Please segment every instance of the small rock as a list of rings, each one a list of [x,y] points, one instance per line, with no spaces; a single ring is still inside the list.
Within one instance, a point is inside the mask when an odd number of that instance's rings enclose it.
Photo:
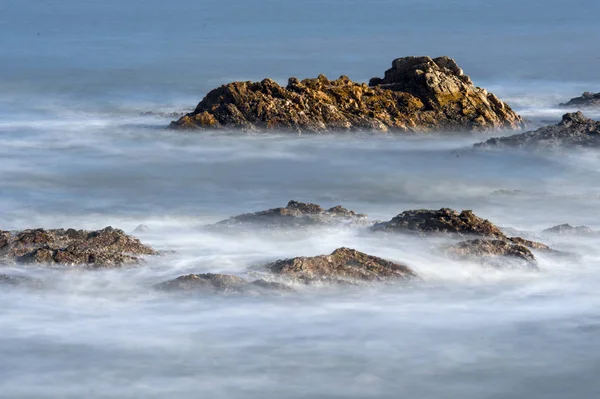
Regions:
[[[418,278],[415,272],[405,265],[398,264],[348,248],[341,248],[334,250],[330,255],[323,255],[312,257],[299,257],[277,261],[265,266],[265,269],[277,275],[289,278],[306,284],[318,282],[341,283],[356,281],[370,282],[377,281],[386,281]]]
[[[177,277],[179,278],[155,285],[155,288],[166,291],[191,292],[195,292],[208,294],[235,295],[243,294],[248,295],[268,295],[276,293],[293,292],[292,288],[280,283],[275,282],[271,282],[261,279],[249,282],[237,276],[224,274],[217,274],[207,273],[205,274],[193,274]]]
[[[458,243],[445,248],[444,253],[453,257],[477,261],[489,265],[496,267],[505,267],[511,263],[506,263],[506,258],[521,261],[527,266],[534,269],[538,269],[537,262],[532,252],[524,246],[503,240],[491,239],[475,239]]]
[[[92,231],[69,229],[56,229],[52,230],[38,229],[15,232],[0,231],[0,261],[15,261],[19,263],[77,265],[85,265],[91,267],[114,267],[126,264],[139,263],[141,255],[156,255],[155,251],[151,248],[142,244],[139,240],[126,234],[121,230],[107,227],[101,230]]]
[[[461,212],[447,208],[443,208],[439,210],[424,210],[426,209],[405,211],[388,221],[375,224],[371,229],[374,231],[413,232],[424,235],[433,234],[447,234],[459,236],[477,235],[487,237],[505,238],[505,236],[499,228],[487,220],[479,217],[469,210],[464,210]]]
[[[246,284],[245,280],[239,277],[232,275],[206,273],[208,274],[191,274],[179,277],[173,280],[158,284],[155,287],[162,290],[171,291],[195,291],[229,293],[238,292],[241,287]]]
[[[367,216],[363,214],[358,214],[339,205],[327,210],[316,204],[294,201],[290,201],[285,208],[275,208],[264,211],[239,215],[210,226],[211,227],[260,226],[267,227],[298,227],[318,225],[365,225],[367,222]]]
[[[595,234],[595,231],[590,228],[586,226],[578,226],[574,227],[568,224],[562,224],[560,225],[554,226],[550,228],[543,230],[542,233],[547,234],[573,235],[590,235]]]
[[[163,112],[145,111],[147,112],[142,112],[141,111],[140,116],[157,116],[167,118],[179,118],[186,114],[184,113],[186,112]]]
[[[585,108],[600,108],[600,93],[583,92],[582,96],[573,98],[567,102],[558,105],[562,107]]]
[[[531,149],[542,148],[556,148],[565,147],[588,148],[596,148],[600,147],[600,123],[586,117],[580,112],[564,114],[561,122],[555,125],[546,126],[537,130],[505,137],[495,138],[490,139],[482,143],[475,144],[473,148],[502,148],[506,147]]]

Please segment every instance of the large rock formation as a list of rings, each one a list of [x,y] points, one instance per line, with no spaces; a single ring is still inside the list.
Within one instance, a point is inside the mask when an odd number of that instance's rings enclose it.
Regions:
[[[0,231],[0,262],[9,262],[47,264],[76,265],[84,265],[92,267],[112,267],[126,264],[137,263],[140,259],[140,255],[151,255],[157,253],[151,248],[144,245],[136,238],[127,235],[121,230],[108,227],[102,230],[94,231],[67,229],[46,230],[42,229],[27,230],[16,232]]]
[[[474,261],[498,268],[502,268],[514,265],[516,262],[518,266],[524,265],[533,269],[538,269],[537,262],[532,252],[524,246],[509,241],[496,239],[476,239],[461,242],[457,244],[449,246],[444,249],[444,253],[452,257]]]
[[[323,255],[311,257],[299,257],[277,261],[266,266],[267,271],[304,283],[326,282],[331,283],[341,283],[359,281],[385,281],[417,278],[417,276],[409,267],[395,263],[348,248],[338,248],[329,255]]]
[[[567,102],[558,105],[562,107],[581,108],[600,108],[600,93],[583,92],[582,96],[573,98]]]
[[[342,224],[363,225],[367,223],[367,215],[362,214],[358,214],[339,205],[326,210],[317,204],[299,202],[293,200],[288,202],[286,207],[275,208],[263,211],[239,215],[222,221],[210,227],[260,226],[265,227],[298,227],[316,225],[338,225]]]
[[[332,81],[320,74],[318,78],[301,80],[291,77],[284,88],[269,78],[259,82],[233,82],[213,90],[199,103],[194,111],[171,123],[170,127],[180,129],[207,129],[238,128],[246,131],[285,130],[296,132],[313,132],[369,130],[385,132],[427,131],[438,130],[477,130],[522,127],[522,119],[494,95],[474,85],[453,60],[447,57],[407,57],[394,60],[384,79],[372,78],[369,85],[353,82],[346,75]]]
[[[487,140],[486,142],[475,144],[473,148],[503,148],[507,147],[531,149],[542,148],[570,147],[589,148],[596,148],[600,147],[600,123],[586,117],[580,112],[564,114],[561,122],[556,125],[546,126],[534,131],[514,135],[506,137],[494,138]]]

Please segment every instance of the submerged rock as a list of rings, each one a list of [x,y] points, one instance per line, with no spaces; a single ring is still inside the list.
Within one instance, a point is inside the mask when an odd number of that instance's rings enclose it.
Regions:
[[[511,265],[510,260],[517,260],[528,267],[536,269],[538,268],[534,254],[525,246],[516,244],[506,240],[490,239],[476,239],[461,242],[457,244],[449,246],[444,249],[444,253],[453,257],[480,262],[490,266],[502,268]]]
[[[586,226],[572,226],[568,224],[562,224],[543,230],[542,233],[544,234],[548,234],[571,235],[589,235],[596,234],[596,232],[590,228]]]
[[[582,96],[573,98],[567,102],[559,104],[559,106],[564,107],[589,108],[600,108],[600,93],[583,92]]]
[[[407,57],[394,60],[384,79],[372,78],[369,84],[357,83],[344,76],[336,80],[329,80],[323,74],[313,79],[290,78],[285,88],[269,78],[259,82],[233,82],[210,91],[194,110],[169,125],[175,129],[211,129],[234,128],[250,131],[286,130],[296,132],[352,131],[363,130],[402,132],[413,131],[450,130],[478,130],[504,128],[521,128],[523,121],[509,106],[487,91],[474,86],[468,76],[464,75],[454,60],[447,57]]]
[[[240,215],[220,222],[210,227],[230,227],[250,225],[250,226],[279,227],[298,227],[314,225],[338,225],[342,224],[359,225],[363,225],[367,223],[367,215],[359,214],[338,205],[329,209],[325,209],[316,204],[299,202],[293,200],[288,202],[287,206],[283,208],[275,208],[264,211]]]
[[[179,118],[185,115],[185,112],[160,112],[150,111],[140,112],[140,116],[155,116],[167,118]]]
[[[144,233],[149,231],[151,229],[147,226],[148,225],[140,224],[132,231],[135,233]]]
[[[37,279],[25,276],[9,275],[4,274],[0,274],[0,286],[24,287],[29,288],[41,288],[43,285],[42,281]]]
[[[238,294],[257,295],[287,292],[292,292],[293,289],[281,283],[272,282],[261,279],[249,282],[237,276],[224,274],[217,274],[208,273],[204,274],[191,274],[179,277],[169,281],[155,285],[155,288],[166,291],[193,292],[212,294],[237,295]]]
[[[489,221],[477,216],[470,210],[464,210],[460,212],[448,208],[444,208],[437,210],[406,210],[389,221],[375,224],[371,229],[375,231],[413,232],[424,235],[431,234],[447,234],[461,236],[475,235],[488,237],[505,238],[504,233],[496,226]]]
[[[330,255],[323,255],[311,257],[299,257],[277,261],[266,266],[267,270],[278,275],[308,284],[318,282],[341,283],[359,281],[384,281],[419,278],[415,272],[405,265],[395,263],[348,248],[342,248],[334,250]]]
[[[475,144],[473,148],[502,148],[507,147],[533,149],[540,148],[573,147],[592,148],[596,148],[600,147],[600,123],[586,117],[580,112],[564,114],[561,122],[555,125],[546,126],[534,131],[514,135],[506,137],[492,138],[482,143]]]
[[[58,229],[48,230],[42,229],[26,230],[14,233],[6,231],[0,231],[0,261],[15,261],[19,263],[78,265],[85,265],[93,267],[111,267],[140,262],[140,255],[153,255],[157,253],[151,248],[142,244],[139,240],[126,234],[121,230],[107,227],[101,230],[93,231],[66,229]]]

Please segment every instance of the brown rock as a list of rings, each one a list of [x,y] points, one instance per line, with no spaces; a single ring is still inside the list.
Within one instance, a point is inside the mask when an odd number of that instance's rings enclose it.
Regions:
[[[537,262],[532,252],[524,246],[515,244],[509,241],[494,239],[475,239],[458,243],[445,248],[444,251],[447,255],[458,258],[472,260],[496,267],[504,267],[510,265],[506,260],[516,260],[531,268],[538,269]]]
[[[417,278],[417,276],[409,267],[395,263],[348,248],[340,248],[328,255],[323,255],[312,257],[298,257],[290,259],[280,260],[266,266],[266,269],[275,274],[305,283],[324,282],[339,283],[357,281],[385,281]]]
[[[296,132],[352,131],[365,130],[400,132],[442,130],[478,130],[504,128],[521,128],[523,120],[494,95],[474,86],[454,61],[447,57],[407,57],[394,60],[392,69],[386,71],[384,79],[376,78],[371,80],[370,85],[352,82],[346,75],[336,80],[329,80],[323,74],[314,79],[299,80],[293,77],[289,79],[287,87],[282,87],[269,78],[259,82],[234,82],[210,91],[194,110],[169,126],[175,129],[211,129],[234,128],[250,131],[286,130]]]
[[[156,288],[168,291],[201,291],[227,293],[232,292],[238,292],[239,288],[246,284],[245,280],[237,276],[221,274],[209,274],[191,274],[179,277],[175,279],[156,285]]]
[[[409,210],[401,213],[389,221],[377,223],[370,228],[374,231],[415,233],[421,235],[428,235],[445,234],[457,237],[463,237],[476,236],[503,241],[533,249],[555,253],[559,253],[544,244],[519,237],[509,237],[498,227],[491,222],[476,215],[470,210],[457,211],[449,208],[443,208],[439,210]]]
[[[514,135],[506,137],[492,138],[484,142],[475,144],[473,148],[522,148],[526,149],[551,148],[569,147],[582,148],[600,148],[600,122],[595,121],[587,118],[580,112],[564,114],[561,122],[555,125],[546,126],[534,131]]]
[[[511,237],[507,239],[511,242],[511,243],[542,251],[553,251],[551,248],[546,245],[542,243],[525,239],[521,237]]]
[[[380,231],[415,232],[421,234],[448,234],[462,236],[476,235],[480,236],[500,238],[505,238],[504,233],[496,226],[487,220],[479,217],[469,210],[464,210],[460,213],[455,210],[447,208],[443,208],[439,210],[411,210],[403,212],[387,222],[378,223],[373,226],[371,230]]]
[[[0,231],[0,260],[15,261],[22,263],[74,265],[85,265],[93,267],[112,267],[126,264],[137,263],[140,259],[139,255],[152,255],[157,253],[149,247],[144,245],[137,239],[127,235],[121,230],[106,226],[105,230],[91,231],[68,229],[43,230],[45,229],[26,230],[15,233]]]
[[[210,294],[235,295],[241,294],[252,295],[259,295],[288,292],[293,292],[293,289],[281,283],[272,282],[261,279],[249,282],[237,276],[231,275],[206,273],[208,274],[193,274],[177,277],[179,278],[155,285],[155,288],[167,291],[190,292],[194,292]]]
[[[363,214],[358,214],[339,205],[326,210],[317,204],[289,201],[286,207],[282,208],[275,208],[264,211],[239,215],[223,221],[219,222],[211,227],[227,227],[244,226],[248,225],[255,226],[260,225],[266,227],[298,227],[314,225],[331,225],[342,224],[363,225],[367,223],[367,216]]]

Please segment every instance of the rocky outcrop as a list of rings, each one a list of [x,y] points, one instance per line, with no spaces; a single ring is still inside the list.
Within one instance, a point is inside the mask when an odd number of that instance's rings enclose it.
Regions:
[[[77,265],[85,265],[91,267],[112,267],[140,262],[140,255],[152,255],[157,253],[151,248],[144,245],[137,239],[127,235],[122,230],[106,227],[105,229],[94,231],[67,229],[46,230],[42,229],[27,230],[16,232],[0,231],[0,262],[10,262],[44,264]]]
[[[481,263],[494,267],[501,268],[513,265],[515,259],[519,265],[521,264],[534,269],[538,269],[537,262],[533,254],[529,249],[522,245],[515,244],[509,241],[494,239],[476,239],[461,242],[457,244],[449,246],[444,249],[445,254],[455,258],[464,259]]]
[[[544,244],[519,237],[509,237],[498,227],[491,222],[476,215],[470,210],[457,211],[449,208],[442,208],[438,210],[411,210],[405,211],[388,221],[374,224],[371,228],[372,231],[381,232],[411,233],[425,236],[430,235],[446,235],[456,238],[479,237],[503,241],[511,245],[518,245],[542,251],[556,252]]]
[[[375,224],[371,230],[378,231],[413,232],[421,235],[436,234],[448,234],[463,237],[472,235],[496,238],[506,238],[503,232],[496,226],[489,221],[479,217],[469,210],[464,210],[460,212],[448,208],[444,208],[437,210],[406,210],[389,221]]]
[[[156,289],[173,292],[194,292],[208,294],[235,295],[245,294],[246,295],[259,295],[288,292],[292,292],[293,289],[281,283],[272,282],[261,279],[249,282],[240,277],[232,275],[207,273],[205,274],[193,274],[177,277],[179,278],[155,285]]]
[[[359,282],[376,282],[419,278],[408,266],[398,264],[348,248],[340,248],[328,255],[323,255],[312,257],[299,257],[277,261],[260,267],[261,272],[267,272],[271,278],[286,282],[308,284],[322,283],[337,284],[351,284]],[[233,275],[209,273],[205,274],[193,274],[182,276],[172,280],[155,285],[156,289],[173,292],[194,292],[208,294],[231,295],[264,295],[279,294],[295,291],[290,286],[279,282],[262,279],[251,281]]]
[[[266,266],[266,270],[279,276],[307,284],[320,282],[333,283],[388,281],[418,278],[415,272],[405,265],[395,263],[348,248],[338,248],[329,255],[323,255],[311,257],[299,257],[277,261]]]
[[[457,65],[455,61],[447,57],[407,57],[394,60],[384,79],[372,78],[369,84],[357,83],[344,76],[336,80],[330,80],[323,75],[313,79],[290,78],[285,88],[269,78],[259,82],[233,82],[213,90],[199,103],[194,111],[171,123],[170,127],[176,129],[213,129],[234,128],[246,131],[266,131],[271,130],[301,132],[351,131],[366,130],[385,132],[397,132],[446,130],[479,130],[505,128],[521,128],[522,120],[509,106],[487,91],[475,86]]]
[[[542,233],[545,234],[572,235],[592,235],[597,233],[594,230],[586,226],[572,226],[568,224],[562,224],[543,230]]]
[[[582,96],[573,98],[567,102],[558,105],[562,107],[581,108],[600,108],[600,93],[583,92]]]
[[[244,214],[219,222],[211,227],[261,226],[266,227],[298,227],[320,225],[363,225],[367,223],[367,215],[362,214],[358,214],[339,205],[326,210],[317,204],[299,202],[293,200],[288,202],[287,207],[269,209],[269,210],[259,212]]]
[[[561,122],[555,125],[543,127],[538,130],[510,136],[490,139],[482,143],[475,144],[473,148],[507,148],[505,147],[532,149],[541,148],[573,147],[590,148],[596,148],[600,147],[600,123],[586,117],[580,112],[564,114]]]

